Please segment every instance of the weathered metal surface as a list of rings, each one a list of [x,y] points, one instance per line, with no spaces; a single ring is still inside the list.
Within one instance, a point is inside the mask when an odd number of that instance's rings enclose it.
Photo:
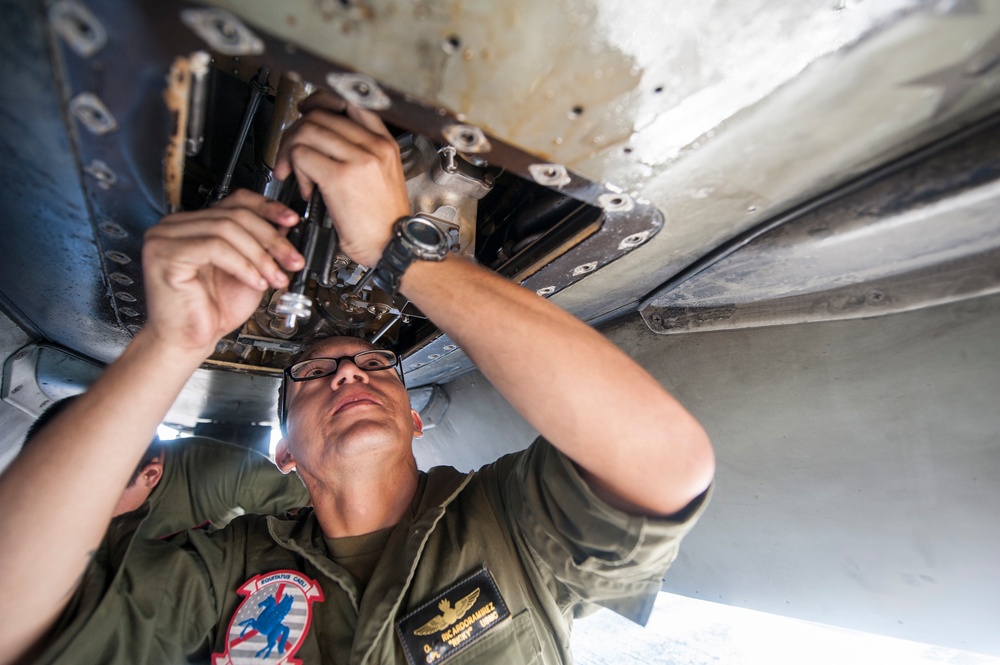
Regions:
[[[841,46],[808,63],[784,50],[800,38],[809,39],[808,21],[791,21],[756,43],[760,53],[754,54],[734,42],[753,42],[755,35],[733,28],[733,45],[713,44],[722,53],[739,48],[747,57],[732,62],[732,77],[719,75],[714,99],[724,99],[723,89],[735,87],[764,61],[783,55],[803,66],[799,72],[690,142],[662,163],[628,167],[640,183],[637,190],[667,215],[663,232],[624,261],[602,269],[576,288],[567,289],[556,301],[583,316],[598,316],[607,302],[625,303],[641,299],[712,248],[750,228],[830,190],[877,165],[906,154],[998,109],[1000,73],[996,67],[963,74],[964,68],[998,52],[996,36],[1000,30],[1000,5],[983,3],[921,3],[909,11],[881,17],[859,33],[842,35]],[[662,119],[653,123],[666,133],[668,126],[687,126],[684,120],[699,121],[697,108],[683,100],[673,109],[664,104]],[[832,4],[813,13],[850,22],[849,16],[829,10]],[[606,162],[608,172],[628,168],[624,157]],[[639,130],[635,143],[645,144],[648,130]],[[778,3],[770,3],[766,13],[784,11]],[[862,2],[845,11],[863,10]],[[679,69],[677,75],[684,81],[686,69]]]
[[[429,106],[391,89],[271,38],[266,30],[247,27],[236,17],[220,11],[193,9],[183,3],[123,3],[117,0],[92,1],[87,10],[90,16],[115,38],[85,57],[54,26],[53,44],[75,135],[75,147],[91,178],[83,180],[107,283],[111,283],[109,303],[115,313],[107,323],[134,333],[144,321],[145,311],[139,258],[143,233],[160,215],[181,205],[192,72],[203,58],[202,49],[221,49],[228,57],[216,56],[216,67],[231,67],[238,80],[267,67],[319,85],[334,85],[382,112],[395,126],[459,146],[465,152],[488,160],[491,167],[538,182],[530,167],[538,165],[540,159],[463,122],[443,108]],[[560,193],[599,207],[604,214],[582,230],[568,226],[537,243],[538,251],[519,255],[498,270],[546,297],[556,293],[649,241],[663,225],[658,210],[610,184],[590,182],[562,167],[558,181],[549,184]],[[216,136],[209,148],[218,151],[225,138]],[[219,43],[224,38],[233,38],[233,50]],[[259,362],[248,362],[246,369],[255,371]],[[427,381],[439,378],[430,372]]]
[[[666,231],[626,260],[594,270],[584,282],[557,295],[555,301],[586,319],[596,319],[642,297],[713,246],[875,164],[907,152],[998,106],[995,35],[1000,31],[1000,8],[991,3],[906,1],[871,3],[787,2],[711,3],[655,2],[607,3],[580,0],[558,3],[509,2],[403,3],[399,2],[319,3],[302,0],[279,5],[221,0],[211,4],[225,7],[254,25],[360,71],[543,158],[565,165],[592,181],[611,183],[663,210],[668,216]]]
[[[827,196],[756,230],[711,254],[641,304],[641,314],[653,331],[662,333],[807,322],[881,315],[1000,291],[1000,177],[1000,118],[991,120],[856,181],[840,199]]]

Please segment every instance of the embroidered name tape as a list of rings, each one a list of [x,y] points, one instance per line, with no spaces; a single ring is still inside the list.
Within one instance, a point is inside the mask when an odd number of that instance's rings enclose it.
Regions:
[[[236,665],[262,662],[296,664],[302,661],[292,658],[301,645],[311,623],[313,602],[323,602],[324,596],[318,583],[295,570],[278,570],[251,578],[238,590],[241,595],[246,596],[231,619],[227,633],[225,653],[213,655],[212,665]]]
[[[458,582],[396,623],[396,629],[410,665],[441,663],[471,645],[511,615],[489,571],[484,567],[477,572]]]

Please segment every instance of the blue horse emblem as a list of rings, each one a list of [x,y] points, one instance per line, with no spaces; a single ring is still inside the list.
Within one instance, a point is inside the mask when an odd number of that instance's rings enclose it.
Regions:
[[[290,629],[282,623],[290,610],[294,599],[290,594],[284,596],[280,601],[276,601],[274,596],[269,596],[257,605],[263,610],[256,617],[245,620],[238,623],[242,627],[241,638],[249,630],[255,630],[267,638],[267,644],[255,654],[255,658],[268,658],[276,645],[280,655],[284,655]]]
[[[303,645],[310,626],[314,608],[313,603],[324,601],[324,594],[318,582],[293,569],[283,569],[255,575],[238,587],[237,593],[244,598],[231,617],[225,635],[224,651],[212,654],[211,665],[252,665],[263,661],[284,665],[303,665],[302,661],[293,657]]]

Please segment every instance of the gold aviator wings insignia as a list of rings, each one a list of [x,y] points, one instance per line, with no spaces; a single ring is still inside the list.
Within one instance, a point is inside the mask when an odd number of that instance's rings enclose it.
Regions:
[[[480,587],[476,589],[457,602],[453,608],[449,600],[445,599],[439,602],[438,608],[442,613],[414,631],[415,636],[425,636],[444,630],[462,618],[471,608],[480,594]]]

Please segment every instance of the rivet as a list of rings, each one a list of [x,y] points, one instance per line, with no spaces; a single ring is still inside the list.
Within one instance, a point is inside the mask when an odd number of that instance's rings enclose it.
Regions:
[[[104,104],[96,95],[89,93],[80,93],[71,100],[69,106],[71,113],[92,133],[96,135],[103,135],[115,131],[118,126],[114,117]]]
[[[540,164],[530,164],[528,168],[531,175],[538,184],[549,187],[561,187],[571,182],[571,178],[565,166],[558,164],[542,163]]]
[[[470,153],[479,153],[491,151],[492,147],[484,132],[479,128],[471,125],[457,124],[453,124],[447,126],[442,129],[442,134],[447,142],[461,152]]]
[[[110,260],[121,265],[125,265],[131,262],[131,258],[121,252],[113,250],[109,250],[105,252],[105,256]]]
[[[99,229],[105,234],[115,238],[123,238],[128,236],[127,232],[120,226],[112,222],[104,222],[99,225]]]
[[[636,233],[626,237],[620,243],[618,247],[619,250],[624,250],[636,247],[646,241],[650,235],[650,231],[644,231],[642,232]]]
[[[598,203],[605,211],[612,212],[627,212],[632,210],[635,204],[633,200],[629,195],[622,193],[612,193],[606,193],[598,197]]]
[[[376,111],[388,109],[391,105],[391,100],[374,79],[362,74],[354,73],[342,73],[330,72],[326,78],[327,84],[346,100],[360,107]]]

